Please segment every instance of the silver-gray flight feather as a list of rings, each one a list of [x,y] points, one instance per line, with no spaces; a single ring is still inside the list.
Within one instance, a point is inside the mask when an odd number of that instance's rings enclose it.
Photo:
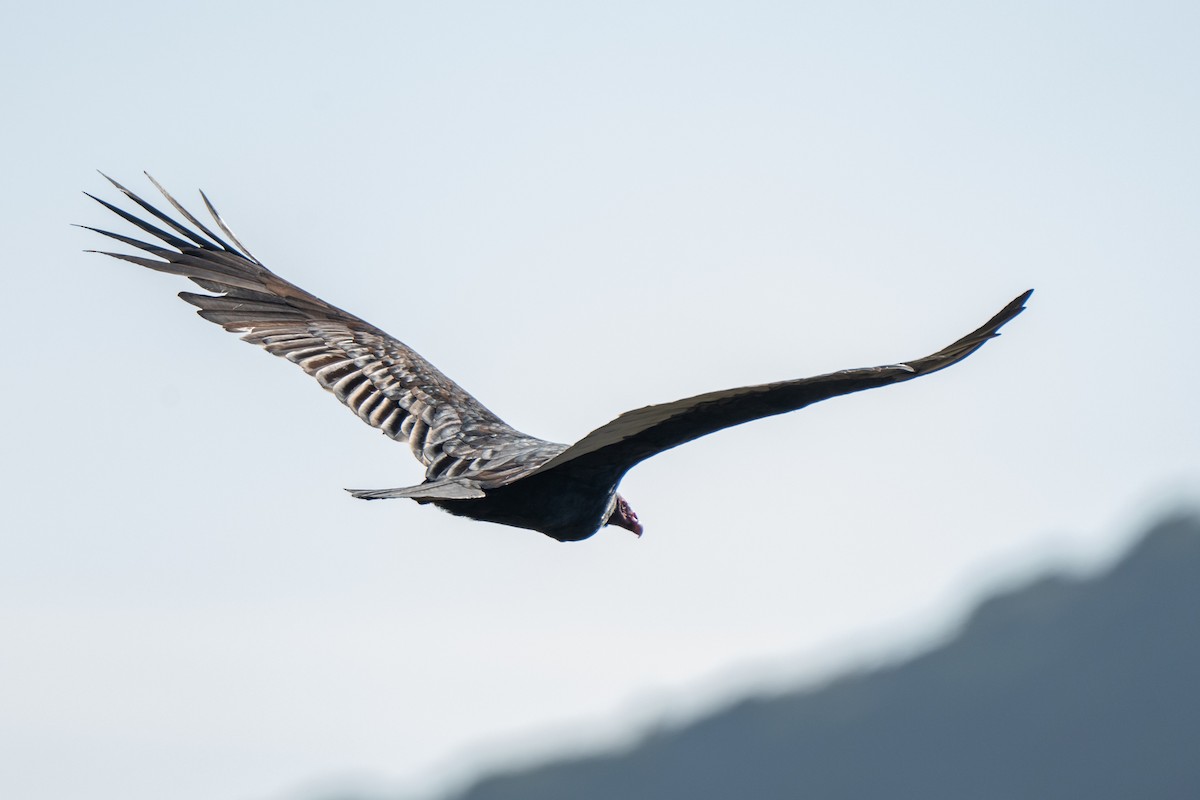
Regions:
[[[561,541],[583,540],[608,523],[642,534],[642,524],[616,488],[627,470],[650,456],[721,429],[760,418],[793,411],[819,401],[932,373],[965,359],[1022,311],[1032,289],[1020,295],[980,328],[931,356],[895,365],[841,371],[825,375],[719,391],[627,412],[570,446],[541,440],[513,429],[409,347],[378,328],[314,296],[271,272],[241,244],[202,192],[202,199],[222,237],[200,221],[150,178],[165,200],[192,226],[179,222],[110,178],[112,185],[165,228],[93,196],[88,195],[160,243],[152,243],[94,227],[89,229],[141,251],[146,255],[98,251],[151,269],[187,277],[209,294],[182,292],[178,296],[198,308],[200,316],[301,367],[365,422],[393,439],[405,442],[426,469],[424,483],[406,488],[350,491],[361,499],[410,498],[470,518],[536,530]]]

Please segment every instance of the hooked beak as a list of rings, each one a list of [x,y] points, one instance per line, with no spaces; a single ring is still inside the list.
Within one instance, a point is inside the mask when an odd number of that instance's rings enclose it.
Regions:
[[[618,494],[616,498],[616,504],[606,524],[621,527],[632,532],[640,538],[644,529],[637,516],[627,501]]]

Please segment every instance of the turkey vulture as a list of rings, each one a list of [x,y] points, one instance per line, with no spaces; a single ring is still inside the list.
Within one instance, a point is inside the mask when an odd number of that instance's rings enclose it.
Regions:
[[[456,515],[538,531],[562,542],[589,538],[604,525],[615,525],[641,535],[643,524],[616,488],[626,472],[645,458],[724,428],[798,409],[829,398],[907,380],[945,368],[969,356],[1022,311],[1032,289],[1017,297],[983,326],[935,354],[905,363],[847,370],[812,377],[718,391],[626,412],[571,445],[549,442],[514,430],[405,344],[359,318],[321,300],[269,271],[240,243],[202,191],[201,197],[224,239],[199,220],[147,175],[171,206],[194,227],[186,226],[108,177],[120,192],[170,231],[96,197],[87,195],[163,244],[150,243],[105,230],[83,226],[152,256],[96,251],[155,270],[185,276],[211,294],[180,292],[179,297],[200,309],[198,315],[301,367],[363,420],[391,438],[405,442],[425,468],[425,480],[418,486],[377,490],[347,490],[361,499],[405,498],[434,505]]]

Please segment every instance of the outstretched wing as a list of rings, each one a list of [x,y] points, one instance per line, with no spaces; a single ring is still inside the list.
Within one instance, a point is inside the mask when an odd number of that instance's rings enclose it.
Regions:
[[[1032,293],[1030,289],[1010,303],[983,326],[933,355],[910,362],[886,366],[846,370],[820,376],[718,391],[627,412],[589,434],[532,472],[530,476],[552,472],[559,477],[575,476],[584,481],[595,476],[618,476],[646,458],[719,430],[757,419],[797,410],[822,400],[911,379],[938,371],[961,361],[998,334],[1000,328],[1024,310],[1024,303]]]
[[[92,198],[167,246],[154,244],[96,228],[88,228],[153,256],[105,252],[111,256],[159,271],[185,276],[213,295],[182,292],[179,297],[199,308],[199,316],[242,335],[242,339],[299,365],[364,421],[396,440],[406,442],[425,468],[428,480],[450,478],[492,466],[503,474],[505,465],[545,443],[515,431],[409,347],[379,329],[284,280],[264,267],[235,237],[203,194],[204,203],[227,241],[209,229],[150,178],[172,207],[195,228],[182,224],[109,178],[117,189],[172,231],[166,230],[89,194]]]

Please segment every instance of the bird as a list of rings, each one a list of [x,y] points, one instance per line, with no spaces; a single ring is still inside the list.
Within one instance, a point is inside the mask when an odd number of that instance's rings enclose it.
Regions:
[[[607,525],[623,528],[641,537],[645,526],[617,488],[625,474],[644,459],[717,431],[758,419],[794,411],[834,397],[911,380],[951,366],[971,355],[1024,309],[1032,288],[1015,298],[979,328],[932,355],[910,361],[715,391],[627,411],[570,445],[543,440],[514,429],[407,345],[362,319],[328,303],[269,271],[235,236],[203,191],[199,194],[219,234],[187,210],[147,172],[146,177],[187,224],[163,212],[104,173],[100,174],[145,214],[139,216],[85,191],[86,195],[157,241],[148,241],[86,225],[79,226],[135,249],[136,253],[90,250],[150,269],[188,278],[206,293],[183,291],[177,296],[197,308],[199,316],[300,367],[366,423],[407,446],[425,468],[424,480],[416,486],[382,489],[347,489],[354,497],[367,500],[407,498],[466,518],[536,531],[562,542],[583,541]]]

